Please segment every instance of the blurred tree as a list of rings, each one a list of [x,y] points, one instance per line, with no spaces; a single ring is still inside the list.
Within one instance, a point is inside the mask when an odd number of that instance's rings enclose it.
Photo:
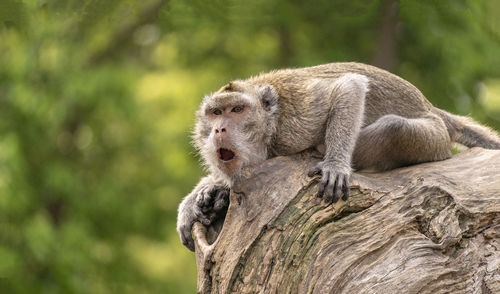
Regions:
[[[9,293],[193,293],[196,286],[194,256],[182,247],[175,232],[176,207],[182,196],[189,192],[202,173],[196,156],[189,144],[189,133],[193,123],[193,114],[202,96],[231,79],[244,77],[277,67],[311,65],[335,61],[358,61],[377,64],[402,76],[416,85],[438,106],[461,113],[470,113],[500,129],[500,66],[498,57],[500,28],[497,18],[500,6],[496,0],[397,1],[393,0],[367,1],[358,0],[340,1],[254,0],[183,1],[95,0],[3,0],[0,4],[0,261],[0,290]]]
[[[136,96],[137,82],[147,69],[140,64],[133,45],[122,49],[129,37],[157,14],[158,2],[151,3],[111,1],[69,1],[13,1],[7,3],[7,11],[16,13],[2,19],[0,35],[0,137],[0,260],[6,260],[0,267],[0,288],[7,293],[115,293],[160,292],[175,293],[192,290],[195,282],[185,285],[175,275],[160,277],[145,261],[152,250],[162,244],[168,244],[156,252],[168,263],[163,268],[170,264],[168,252],[179,250],[172,245],[178,243],[172,229],[175,223],[175,199],[165,201],[166,189],[178,179],[170,175],[162,161],[166,155],[158,144],[154,120],[149,117],[150,108]],[[187,138],[176,142],[188,150]],[[186,185],[187,181],[178,181],[176,187]]]

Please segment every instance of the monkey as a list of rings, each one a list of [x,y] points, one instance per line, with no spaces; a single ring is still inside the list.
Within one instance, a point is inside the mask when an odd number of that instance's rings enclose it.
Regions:
[[[434,107],[418,89],[409,82],[383,69],[355,62],[325,64],[311,67],[275,70],[242,80],[232,81],[215,92],[204,97],[197,112],[193,138],[195,146],[200,153],[208,172],[179,205],[177,227],[182,243],[194,252],[194,242],[191,235],[191,227],[197,220],[207,227],[225,211],[229,203],[228,196],[232,185],[243,167],[255,165],[275,156],[291,155],[314,147],[322,153],[324,159],[309,169],[308,176],[320,175],[317,196],[330,203],[348,199],[350,178],[353,170],[365,170],[384,171],[419,163],[443,160],[451,157],[451,143],[456,142],[469,147],[477,146],[489,149],[500,149],[500,136],[493,130],[466,117],[455,115]]]

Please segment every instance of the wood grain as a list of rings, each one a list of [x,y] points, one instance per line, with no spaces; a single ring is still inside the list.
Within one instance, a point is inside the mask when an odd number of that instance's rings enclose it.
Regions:
[[[500,151],[473,148],[444,161],[422,164],[383,173],[354,173],[351,185],[351,198],[346,202],[341,201],[333,205],[327,204],[316,198],[317,179],[307,178],[307,171],[318,161],[310,152],[288,157],[277,157],[244,172],[242,178],[233,189],[230,198],[230,206],[222,227],[209,228],[210,236],[206,237],[206,229],[198,222],[194,229],[198,270],[198,293],[476,293],[500,293]]]

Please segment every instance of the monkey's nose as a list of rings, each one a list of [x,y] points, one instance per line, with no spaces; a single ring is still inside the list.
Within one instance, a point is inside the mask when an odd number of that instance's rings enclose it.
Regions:
[[[215,133],[217,134],[222,132],[226,132],[226,129],[224,128],[220,128],[222,129],[215,129]]]

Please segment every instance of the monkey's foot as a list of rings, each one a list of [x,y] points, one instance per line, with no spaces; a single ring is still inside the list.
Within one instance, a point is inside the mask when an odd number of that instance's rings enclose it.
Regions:
[[[317,197],[324,197],[325,202],[337,202],[341,196],[344,201],[348,199],[349,195],[349,184],[351,173],[350,167],[341,167],[330,162],[322,161],[315,166],[309,170],[308,176],[311,177],[318,174],[322,175],[318,188]]]
[[[208,227],[213,221],[221,217],[224,217],[228,207],[229,203],[229,189],[225,187],[221,186],[208,185],[202,188],[196,197],[195,203],[198,209],[195,209],[197,220]]]

